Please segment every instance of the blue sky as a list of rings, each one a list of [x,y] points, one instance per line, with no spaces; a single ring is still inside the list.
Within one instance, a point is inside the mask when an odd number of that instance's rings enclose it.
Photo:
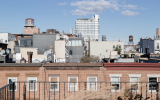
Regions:
[[[27,18],[31,18],[35,19],[35,26],[40,28],[41,33],[42,32],[47,30],[46,29],[54,28],[61,32],[64,30],[67,33],[69,33],[71,28],[75,29],[75,20],[78,18],[83,18],[85,17],[90,18],[95,14],[99,14],[100,18],[100,23],[101,27],[100,32],[101,35],[106,35],[107,39],[107,40],[111,40],[116,41],[120,39],[126,43],[124,44],[128,44],[128,36],[133,34],[134,38],[134,44],[137,44],[140,38],[151,37],[153,38],[156,33],[156,28],[160,28],[160,0],[84,0],[29,0],[0,0],[0,32],[19,33],[23,33],[23,28],[25,24],[25,19]]]

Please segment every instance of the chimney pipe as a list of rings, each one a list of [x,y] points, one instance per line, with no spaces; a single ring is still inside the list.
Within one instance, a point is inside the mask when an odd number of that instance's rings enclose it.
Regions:
[[[156,33],[158,39],[159,37],[159,28],[157,28]]]
[[[33,52],[28,51],[27,53],[28,57],[28,63],[32,63],[32,58]]]

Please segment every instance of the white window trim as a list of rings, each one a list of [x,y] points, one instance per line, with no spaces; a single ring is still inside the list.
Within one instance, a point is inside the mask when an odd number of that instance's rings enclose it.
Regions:
[[[138,90],[132,90],[132,92],[137,92],[135,91],[139,92],[139,78],[138,76],[138,81],[137,82],[138,86]],[[134,77],[130,77],[130,84],[132,83],[131,80],[131,78],[136,78]],[[134,83],[134,82],[133,81],[133,83]],[[131,86],[132,85],[130,85],[130,86]]]
[[[96,91],[97,89],[97,77],[95,76],[88,76],[87,79],[87,90],[91,89],[89,87],[90,81],[89,83],[89,78],[96,78]]]
[[[147,74],[147,77],[160,77],[160,74]]]
[[[118,83],[119,85],[119,90],[110,90],[113,92],[120,92],[121,86],[120,85],[122,84]],[[116,82],[112,82],[112,78],[115,77],[119,77],[119,83],[120,81],[120,76],[112,76],[111,79],[111,84]]]
[[[109,77],[122,77],[122,74],[109,74]]]
[[[141,74],[128,74],[130,78],[131,77],[141,77]]]
[[[9,85],[9,79],[16,79],[17,82],[17,77],[8,77],[8,80],[7,81]],[[15,91],[17,91],[17,83],[15,82],[16,87]],[[9,89],[8,87],[8,91],[11,91],[13,90],[9,90]]]
[[[54,88],[53,90],[51,88],[51,78],[57,78],[57,82],[58,86],[57,84],[58,88],[57,90],[56,88],[55,91],[60,91],[59,90],[59,76],[51,76],[50,78],[49,76],[50,87],[50,91],[52,91],[54,91]]]
[[[29,78],[36,78],[36,84],[35,82],[36,89],[35,90],[36,92],[37,90],[37,77],[27,77],[28,83],[28,90],[29,92]],[[32,90],[30,88],[30,92],[31,91],[34,91],[34,89]]]
[[[70,76],[68,77],[68,91],[72,91],[70,90],[70,86],[69,85],[70,85],[70,78],[76,78],[77,82],[75,83],[75,91],[78,91],[78,77],[77,76]],[[77,83],[77,84],[76,84]]]
[[[149,82],[149,78],[153,78],[153,77],[155,78],[157,78],[157,82],[158,82],[158,77],[156,77],[157,75],[152,75],[150,74],[150,77],[148,77],[148,82]],[[151,92],[151,90],[149,90],[149,83],[148,83],[148,92]],[[156,90],[152,90],[152,92],[156,92]],[[148,75],[147,75],[148,76]],[[155,77],[154,76],[155,76]]]
[[[138,89],[137,92],[139,92],[139,77],[141,77],[141,74],[128,74],[130,78],[130,82],[131,82],[131,79],[132,77],[138,77]],[[132,90],[132,91],[135,91],[135,90]],[[132,84],[130,83],[130,84]]]

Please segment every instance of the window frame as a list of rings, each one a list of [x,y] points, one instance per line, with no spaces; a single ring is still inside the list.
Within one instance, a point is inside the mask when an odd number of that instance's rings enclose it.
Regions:
[[[35,78],[36,80],[35,87],[36,87],[35,91],[37,91],[37,77],[27,77],[28,83],[28,87],[27,85],[28,89],[27,87],[28,91],[34,91],[34,88],[33,90],[29,89],[29,84],[30,86],[29,81],[30,80],[32,80],[29,78]]]
[[[88,76],[87,79],[87,90],[90,90],[89,84],[90,86],[89,78],[96,78],[96,91],[97,89],[97,76]],[[93,91],[95,91],[94,89]]]
[[[130,84],[131,84],[131,78],[138,78],[138,83],[137,81],[138,86],[138,90],[132,90],[133,93],[134,91],[137,92],[135,91],[139,92],[139,79],[141,76],[141,74],[129,74],[130,80]],[[131,86],[131,85],[130,85],[130,86]]]
[[[122,74],[109,74],[109,76],[111,80],[111,86],[113,82],[112,83],[112,78],[117,77],[119,78],[118,82],[119,81],[118,85],[119,83],[119,90],[117,90],[113,89],[115,90],[111,89],[111,92],[120,92],[121,88],[120,79],[121,76],[122,78]],[[114,81],[114,83],[115,83],[115,82]]]
[[[9,84],[9,79],[14,79],[15,78],[17,82],[17,78],[18,77],[8,77],[7,83]],[[16,81],[15,83],[16,87],[15,91],[17,91],[17,83]],[[9,89],[8,87],[8,91],[11,91],[13,90],[9,90]]]
[[[57,78],[57,83],[54,84],[57,84],[58,89],[55,89],[56,92],[57,91],[59,91],[59,76],[50,76],[49,79],[50,84],[49,88],[50,86],[50,91],[53,91],[54,91],[54,88],[53,90],[51,88],[51,78]]]
[[[139,92],[139,77],[130,77],[130,89],[132,84],[136,84],[137,83],[138,85],[138,89],[136,90],[130,90],[133,92],[137,92],[135,91]],[[135,82],[131,82],[131,78],[138,78],[138,81],[134,83]]]
[[[70,78],[76,78],[77,82],[76,80],[75,87],[75,91],[78,91],[78,76],[68,76],[68,91],[73,91],[71,90],[70,89]]]
[[[157,83],[158,81],[158,77],[154,76],[156,77],[150,77],[152,76],[148,77],[148,92],[152,92],[150,91],[155,92],[157,91],[155,90],[149,90],[149,78],[157,78]]]

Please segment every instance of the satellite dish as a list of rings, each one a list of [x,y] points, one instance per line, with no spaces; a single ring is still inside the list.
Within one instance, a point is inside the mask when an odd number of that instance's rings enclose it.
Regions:
[[[47,56],[52,53],[50,51],[46,51],[45,50],[44,55]]]

